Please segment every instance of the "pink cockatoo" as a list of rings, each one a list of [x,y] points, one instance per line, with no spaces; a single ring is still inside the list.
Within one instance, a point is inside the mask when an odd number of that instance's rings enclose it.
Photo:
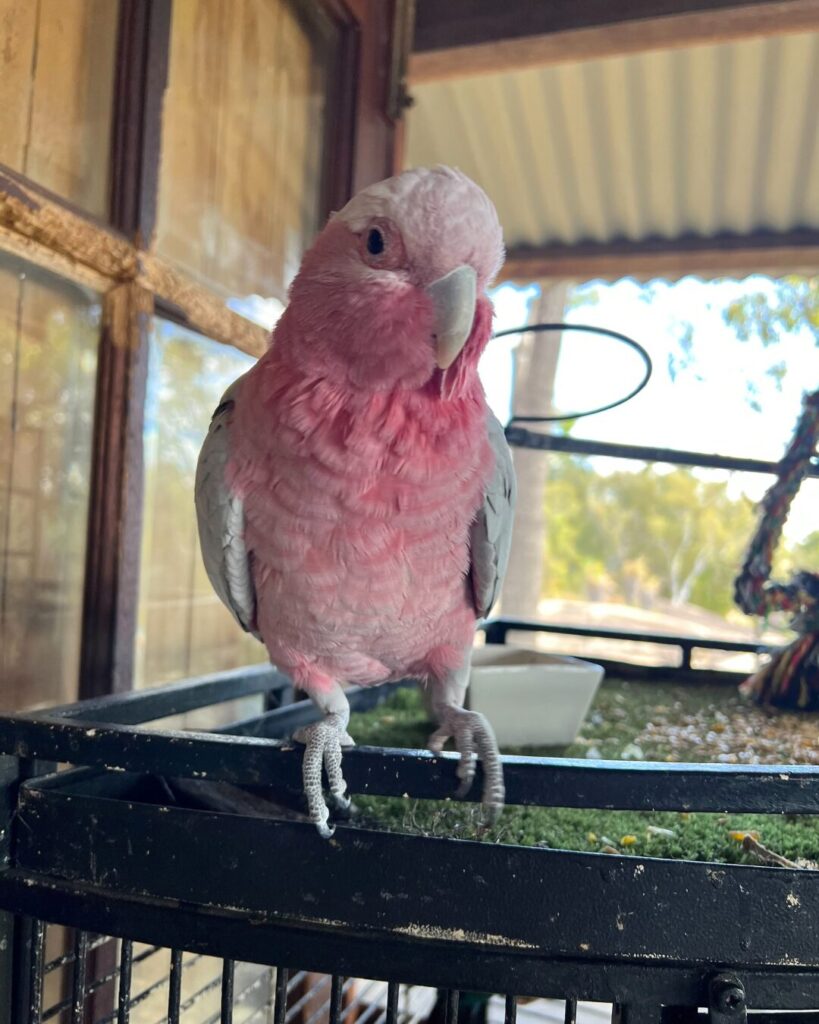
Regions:
[[[495,209],[483,191],[459,171],[440,167],[412,170],[364,189],[331,218],[304,259],[267,353],[229,389],[215,413],[198,462],[196,500],[204,562],[215,589],[240,624],[263,640],[272,662],[313,699],[324,718],[295,734],[305,745],[303,776],[310,817],[324,837],[332,834],[322,786],[322,766],[327,770],[331,804],[339,811],[350,806],[340,766],[351,711],[342,684],[372,685],[413,676],[423,682],[439,726],[429,743],[437,752],[451,736],[459,753],[460,796],[471,788],[477,753],[484,768],[483,805],[489,818],[497,817],[504,800],[502,768],[494,735],[483,715],[463,709],[476,619],[489,613],[509,559],[515,480],[502,428],[487,407],[477,364],[491,333],[492,307],[484,291],[503,261],[502,235]]]

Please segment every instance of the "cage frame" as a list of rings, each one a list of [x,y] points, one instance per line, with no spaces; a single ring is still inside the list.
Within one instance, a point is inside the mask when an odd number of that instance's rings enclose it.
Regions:
[[[797,1011],[819,1007],[819,872],[529,848],[391,833],[340,825],[332,841],[321,840],[311,825],[133,799],[133,786],[159,775],[253,786],[272,779],[295,792],[300,787],[300,751],[282,737],[317,714],[308,701],[296,701],[288,680],[269,665],[0,719],[4,818],[0,880],[0,978],[8,979],[15,1005],[2,1023],[37,1024],[38,936],[45,920],[93,933],[272,966],[435,986],[445,992],[480,990],[507,995],[609,1000],[622,1021],[692,1020],[697,1007],[707,1007],[712,1020],[746,1018],[747,1005]],[[509,803],[630,809],[819,814],[819,768],[807,766],[695,765],[504,757]],[[345,772],[351,792],[442,799],[455,793],[457,754],[360,747],[345,753]],[[253,694],[265,694],[269,710],[210,732],[151,731],[143,723]],[[378,703],[404,683],[350,692],[356,711]],[[511,632],[537,624],[497,619],[484,625],[487,641],[503,642]],[[206,864],[216,848],[238,859],[231,884]],[[128,836],[144,855],[147,841],[160,856],[123,857],[119,843]],[[277,869],[264,877],[252,858],[269,858]],[[403,890],[390,892],[390,880],[402,880]],[[54,773],[58,762],[81,766]],[[738,1004],[720,1011],[719,999]]]

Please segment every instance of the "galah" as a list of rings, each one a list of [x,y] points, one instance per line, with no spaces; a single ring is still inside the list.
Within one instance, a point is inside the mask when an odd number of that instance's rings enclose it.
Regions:
[[[503,261],[502,235],[494,205],[477,185],[456,169],[412,169],[361,191],[330,220],[304,258],[267,352],[229,388],[214,414],[197,468],[196,501],[203,558],[214,589],[242,627],[262,640],[272,662],[309,695],[323,717],[295,735],[304,744],[303,777],[310,817],[323,837],[333,834],[322,786],[322,767],[326,769],[332,807],[339,812],[350,807],[341,768],[350,712],[344,684],[374,685],[410,677],[422,681],[438,725],[429,747],[439,752],[450,737],[459,751],[459,796],[471,789],[478,755],[483,763],[485,815],[495,819],[504,802],[502,767],[492,729],[481,714],[463,709],[477,618],[487,615],[498,594],[510,550],[515,478],[502,428],[487,406],[477,366],[491,333],[492,309],[485,290]]]

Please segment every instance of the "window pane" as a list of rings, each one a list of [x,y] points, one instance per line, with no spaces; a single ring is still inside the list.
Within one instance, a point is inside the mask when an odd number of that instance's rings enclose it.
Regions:
[[[118,12],[117,0],[0,0],[0,21],[3,37],[3,61],[0,79],[0,161],[92,213],[104,217],[107,213],[113,82]]]
[[[0,707],[4,711],[74,699],[77,695],[79,655],[97,350],[100,310],[96,296],[9,256],[0,254]]]
[[[174,679],[210,673],[267,660],[263,647],[239,628],[214,593],[204,569],[199,548],[194,502],[195,463],[213,411],[226,387],[254,362],[246,355],[157,318],[152,338],[145,420],[145,499],[141,565],[136,686],[147,686]]]
[[[175,0],[173,14],[169,83],[164,110],[157,251],[227,298],[255,295],[281,298],[319,224],[328,42],[301,21],[287,0]]]

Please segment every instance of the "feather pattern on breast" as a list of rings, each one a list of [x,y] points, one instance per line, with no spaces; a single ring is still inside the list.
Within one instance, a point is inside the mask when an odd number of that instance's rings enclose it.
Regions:
[[[470,580],[470,531],[493,473],[496,458],[487,432],[488,412],[481,387],[468,387],[445,403],[440,402],[440,377],[424,389],[368,393],[344,392],[326,379],[305,376],[271,352],[250,374],[234,420],[233,455],[228,470],[231,491],[242,499],[257,600],[257,625],[274,662],[292,673],[296,681],[317,685],[325,676],[368,685],[409,674],[427,675],[445,670],[461,659],[474,631],[476,613]],[[476,333],[485,332],[490,311],[482,306]],[[261,432],[256,410],[267,411]],[[286,335],[290,325],[280,324],[277,338]]]

